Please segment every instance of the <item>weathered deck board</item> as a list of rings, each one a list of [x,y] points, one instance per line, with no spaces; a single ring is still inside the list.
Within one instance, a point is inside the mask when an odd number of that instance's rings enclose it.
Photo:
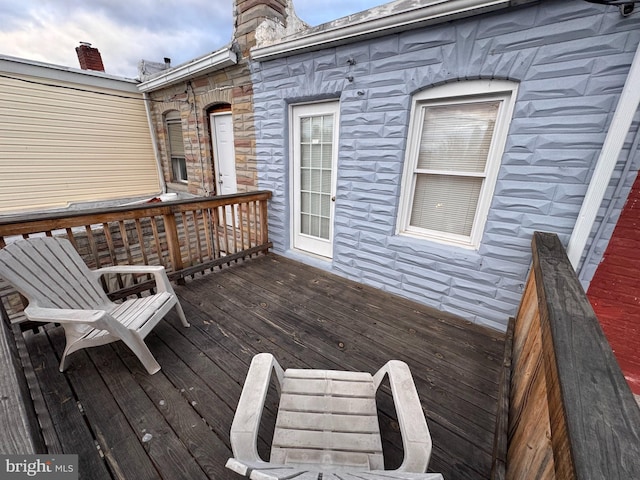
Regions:
[[[176,289],[192,327],[185,330],[173,313],[146,340],[163,370],[150,377],[124,345],[115,344],[74,353],[65,375],[53,370],[64,341],[61,329],[50,324],[39,334],[25,333],[25,342],[35,368],[46,359],[47,373],[36,375],[50,415],[40,421],[44,424],[53,419],[63,451],[87,456],[80,478],[103,478],[105,473],[114,478],[195,478],[228,479],[241,478],[223,468],[229,453],[229,429],[251,357],[260,351],[272,352],[284,367],[362,370],[373,373],[392,357],[409,363],[426,413],[434,444],[430,468],[450,479],[487,479],[491,468],[499,379],[502,365],[503,335],[429,308],[274,255],[267,255],[194,279]],[[386,466],[391,469],[403,460],[393,404],[385,388],[378,396]],[[259,451],[267,455],[276,409],[275,394],[269,393]],[[85,429],[72,439],[66,432]],[[141,441],[145,433],[153,435],[147,443]]]

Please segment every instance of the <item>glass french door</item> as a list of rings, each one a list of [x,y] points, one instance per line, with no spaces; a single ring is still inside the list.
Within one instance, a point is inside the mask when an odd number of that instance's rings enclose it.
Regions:
[[[292,106],[292,147],[293,156],[292,181],[293,229],[292,242],[294,248],[324,257],[331,258],[333,253],[333,230],[338,134],[338,116],[339,106],[337,102]]]

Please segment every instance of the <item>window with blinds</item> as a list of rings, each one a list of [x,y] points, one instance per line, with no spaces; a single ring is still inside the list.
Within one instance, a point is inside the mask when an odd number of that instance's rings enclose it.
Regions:
[[[516,85],[512,82],[489,82],[474,81],[445,85],[416,95],[413,106],[408,153],[406,161],[401,213],[400,232],[446,242],[475,247],[479,245],[492,194],[512,112]],[[495,91],[497,86],[502,91]]]
[[[179,112],[172,111],[166,114],[165,118],[168,140],[168,149],[170,153],[172,176],[172,181],[180,183],[187,183],[187,172],[185,155],[184,142],[182,132],[182,124]]]

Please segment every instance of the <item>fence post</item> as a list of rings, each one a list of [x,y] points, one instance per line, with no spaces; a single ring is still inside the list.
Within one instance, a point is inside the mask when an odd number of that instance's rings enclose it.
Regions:
[[[263,245],[268,243],[268,225],[267,216],[268,218],[267,202],[266,200],[260,200],[260,243]]]

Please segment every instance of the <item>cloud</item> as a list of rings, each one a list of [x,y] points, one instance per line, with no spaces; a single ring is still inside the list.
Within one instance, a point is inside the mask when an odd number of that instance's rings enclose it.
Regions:
[[[4,48],[0,53],[49,63],[79,67],[75,49],[81,41],[88,42],[100,50],[107,73],[129,77],[137,77],[136,64],[142,59],[161,61],[165,57],[171,58],[173,66],[218,49],[231,41],[232,15],[230,1],[216,1],[193,0],[182,2],[178,5],[179,13],[174,12],[177,2],[124,1],[120,0],[99,0],[95,2],[66,1],[64,10],[59,8],[60,2],[45,2],[36,8],[25,8],[8,12],[6,17],[11,19],[9,24],[5,23],[0,32],[0,44]],[[2,11],[8,10],[7,5],[1,5]]]
[[[219,49],[231,41],[233,22],[233,0],[18,0],[0,0],[0,54],[78,68],[79,66],[75,50],[81,41],[88,42],[100,50],[107,73],[132,78],[137,77],[137,65],[140,59],[161,62],[168,56],[174,66]],[[322,8],[318,8],[317,0],[293,0],[296,13],[312,26],[380,4],[380,0],[323,0]]]

